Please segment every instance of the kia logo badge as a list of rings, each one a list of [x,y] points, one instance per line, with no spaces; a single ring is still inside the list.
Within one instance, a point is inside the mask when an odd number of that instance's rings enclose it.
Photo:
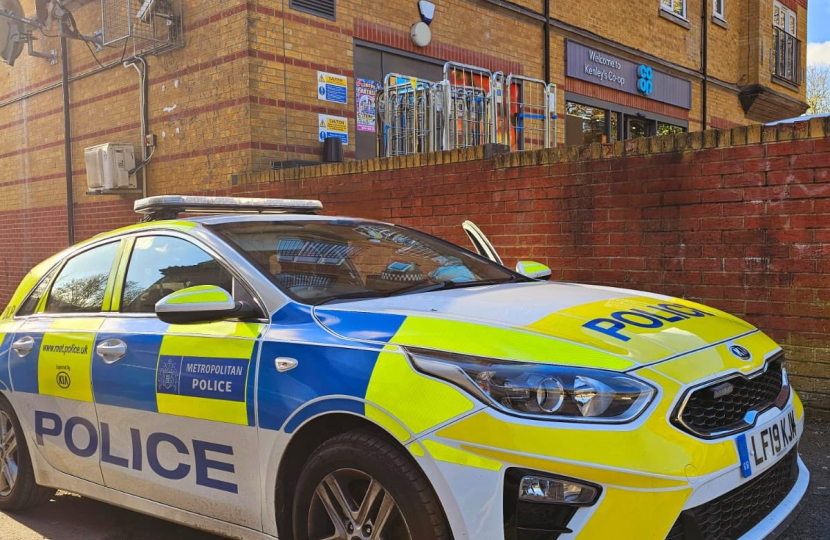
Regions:
[[[736,357],[744,361],[748,361],[752,359],[752,355],[750,351],[744,347],[739,345],[733,345],[729,347],[729,351]]]

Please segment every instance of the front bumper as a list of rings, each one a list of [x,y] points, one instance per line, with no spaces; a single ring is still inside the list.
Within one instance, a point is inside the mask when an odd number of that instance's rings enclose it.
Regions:
[[[747,484],[773,470],[784,456],[750,479],[744,480],[733,436],[717,440],[703,440],[676,429],[667,419],[675,401],[659,400],[650,412],[632,425],[603,427],[535,422],[510,417],[489,409],[482,409],[436,430],[412,443],[420,451],[414,452],[442,500],[456,539],[487,540],[525,540],[505,529],[504,492],[506,470],[516,468],[570,478],[602,487],[600,499],[592,506],[578,509],[568,517],[566,530],[554,537],[558,540],[644,540],[710,540],[719,536],[702,536],[693,527],[683,529],[683,517],[711,502],[717,503]],[[771,508],[752,518],[749,527],[742,527],[740,540],[763,540],[774,538],[804,496],[810,476],[797,454],[797,440],[790,453],[797,474]],[[800,435],[803,431],[803,406],[794,391],[786,408],[769,410],[758,419],[758,426],[774,421],[791,410],[795,411]]]

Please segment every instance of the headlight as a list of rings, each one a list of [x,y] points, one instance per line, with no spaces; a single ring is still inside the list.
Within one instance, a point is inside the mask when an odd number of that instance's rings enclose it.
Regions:
[[[500,360],[407,347],[406,351],[419,371],[458,385],[485,403],[510,414],[547,420],[618,423],[632,420],[647,408],[656,393],[654,388],[636,378],[624,374],[599,370]]]

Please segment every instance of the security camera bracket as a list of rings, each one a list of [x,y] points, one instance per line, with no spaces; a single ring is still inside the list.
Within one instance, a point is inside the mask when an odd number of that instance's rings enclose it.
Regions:
[[[18,35],[16,39],[18,43],[26,43],[29,55],[35,57],[49,60],[51,65],[56,65],[58,57],[57,50],[53,49],[48,53],[42,53],[34,50],[33,44],[36,39],[32,33],[32,28],[40,28],[41,24],[37,20],[24,18],[17,15],[13,12],[4,8],[0,8],[0,16],[14,21],[25,26],[26,30]]]

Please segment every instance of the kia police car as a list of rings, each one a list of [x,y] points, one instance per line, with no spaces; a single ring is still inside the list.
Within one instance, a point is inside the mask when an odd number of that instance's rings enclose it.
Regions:
[[[447,540],[763,539],[787,524],[807,487],[809,475],[796,451],[805,424],[802,403],[789,386],[782,349],[757,328],[723,312],[678,298],[603,287],[539,281],[424,233],[386,223],[318,215],[319,202],[165,196],[136,202],[145,222],[90,239],[38,265],[23,281],[0,320],[0,510],[19,510],[47,500],[58,488],[226,536],[245,539]],[[473,225],[467,228],[482,253],[497,261],[495,251]],[[550,275],[542,265],[523,261],[518,269],[534,276]],[[190,210],[202,217],[178,218]]]

